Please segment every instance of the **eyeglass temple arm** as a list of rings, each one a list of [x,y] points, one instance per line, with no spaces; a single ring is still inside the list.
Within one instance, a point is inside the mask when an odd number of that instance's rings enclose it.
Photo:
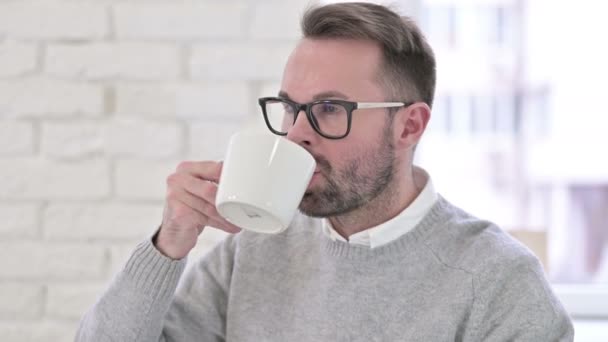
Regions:
[[[357,108],[359,109],[376,108],[380,108],[399,107],[407,106],[411,103],[401,102],[357,102]]]

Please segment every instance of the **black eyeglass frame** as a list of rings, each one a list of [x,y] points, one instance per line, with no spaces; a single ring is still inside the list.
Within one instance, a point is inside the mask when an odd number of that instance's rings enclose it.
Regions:
[[[351,132],[352,112],[357,109],[384,108],[389,108],[408,107],[416,102],[355,102],[335,99],[319,100],[307,103],[300,104],[285,98],[279,97],[263,97],[258,99],[264,118],[266,125],[273,134],[285,136],[289,133],[277,131],[272,127],[266,111],[266,103],[270,101],[278,101],[292,106],[294,113],[294,119],[293,124],[295,124],[300,111],[305,111],[308,120],[315,132],[325,138],[335,140],[344,138]],[[337,136],[329,135],[322,132],[315,118],[312,113],[312,107],[319,104],[335,104],[343,106],[347,112],[347,128],[345,134]]]

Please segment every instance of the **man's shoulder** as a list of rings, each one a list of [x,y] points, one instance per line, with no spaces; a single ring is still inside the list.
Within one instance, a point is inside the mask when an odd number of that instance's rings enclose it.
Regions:
[[[572,326],[567,314],[553,293],[539,261],[529,249],[492,222],[481,220],[442,200],[445,207],[444,224],[437,224],[432,234],[428,234],[424,243],[444,265],[469,273],[471,277],[475,311],[472,320],[480,336],[496,336],[492,340],[505,340],[519,330],[527,340],[572,341]],[[487,327],[495,327],[494,332],[487,331]]]
[[[443,214],[442,219],[436,226],[432,233],[427,235],[425,242],[426,246],[431,250],[440,261],[450,267],[457,268],[472,274],[477,274],[499,270],[506,271],[515,267],[525,265],[535,268],[540,266],[537,258],[530,250],[493,222],[478,218],[450,203],[441,197],[438,204],[442,207]]]

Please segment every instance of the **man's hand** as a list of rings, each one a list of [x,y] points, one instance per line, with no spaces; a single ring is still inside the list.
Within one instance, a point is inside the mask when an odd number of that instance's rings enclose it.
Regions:
[[[217,190],[217,185],[221,172],[222,164],[217,162],[181,162],[176,171],[167,178],[167,192],[162,224],[157,236],[155,244],[158,250],[165,255],[175,260],[184,258],[196,244],[198,236],[202,232],[204,227],[209,225],[231,233],[238,233],[241,229],[228,222],[220,216],[215,207],[215,202]]]

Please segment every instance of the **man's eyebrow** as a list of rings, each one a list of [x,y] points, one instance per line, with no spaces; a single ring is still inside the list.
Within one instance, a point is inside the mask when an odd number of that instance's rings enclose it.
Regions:
[[[327,91],[319,93],[313,96],[313,100],[320,100],[332,98],[347,99],[348,99],[348,96],[338,91],[332,91]]]
[[[338,91],[334,91],[332,90],[330,91],[325,91],[317,94],[313,96],[313,101],[335,98],[344,99],[348,99],[348,96]],[[279,97],[291,100],[287,92],[283,91],[279,91],[278,95]]]

